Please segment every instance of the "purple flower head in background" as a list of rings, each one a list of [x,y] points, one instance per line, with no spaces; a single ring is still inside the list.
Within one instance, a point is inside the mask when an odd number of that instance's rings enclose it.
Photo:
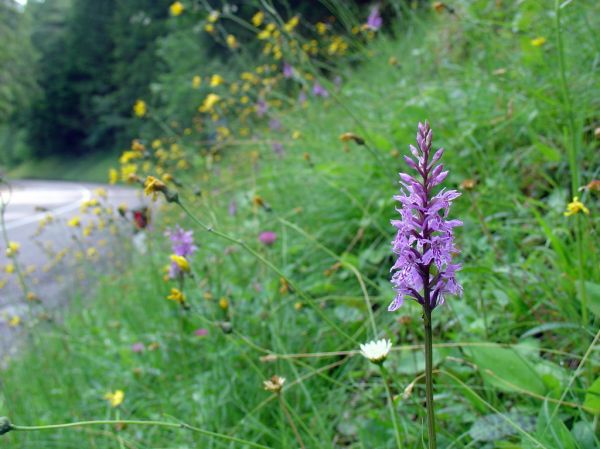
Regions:
[[[283,157],[284,153],[284,147],[282,143],[277,141],[272,143],[272,147],[273,151],[277,156],[282,157]]]
[[[265,245],[269,246],[273,244],[276,240],[277,239],[277,235],[275,232],[271,231],[265,231],[260,233],[259,237],[259,241]]]
[[[382,18],[380,15],[378,6],[374,6],[371,10],[365,25],[366,28],[373,31],[378,31],[382,26]]]
[[[298,98],[298,102],[300,105],[304,105],[306,103],[307,99],[307,95],[305,91],[303,90],[299,92]]]
[[[237,213],[237,203],[234,198],[229,204],[228,208],[228,212],[230,216],[235,216]]]
[[[342,84],[343,81],[341,76],[338,75],[337,74],[333,80],[334,85],[336,86],[336,90],[338,90],[341,88]]]
[[[169,237],[171,241],[172,245],[172,250],[173,254],[180,256],[187,257],[192,255],[198,248],[194,245],[193,231],[189,230],[187,231],[183,229],[178,225],[176,225],[175,230],[167,229],[165,235]]]
[[[135,342],[137,343],[132,344],[131,348],[132,352],[137,353],[143,352],[145,350],[145,346],[144,343],[140,342]]]
[[[200,337],[204,337],[204,336],[208,335],[208,330],[204,328],[199,328],[194,331],[194,335]]]
[[[260,117],[264,116],[267,112],[268,110],[268,106],[265,100],[261,98],[257,101],[256,108],[256,112],[259,117]]]
[[[173,254],[189,258],[198,248],[194,245],[193,234],[193,230],[186,231],[176,224],[175,230],[167,229],[165,235],[169,237],[171,241]],[[181,271],[178,265],[173,261],[170,266],[168,275],[172,279],[176,278],[180,273]]]
[[[284,78],[288,78],[288,79],[293,77],[293,66],[286,62],[284,62],[282,71]]]
[[[329,92],[321,85],[317,82],[315,82],[312,91],[314,96],[319,97],[319,96],[325,98],[329,97]]]
[[[430,310],[443,303],[446,294],[461,295],[462,289],[455,278],[455,272],[461,269],[461,265],[452,263],[452,255],[458,252],[454,244],[453,228],[462,225],[461,221],[447,219],[451,203],[461,194],[453,190],[440,189],[435,195],[432,191],[447,177],[448,171],[443,171],[443,165],[437,163],[443,154],[443,149],[439,149],[431,156],[432,133],[429,124],[418,124],[417,140],[418,149],[410,145],[411,152],[415,159],[405,156],[405,160],[408,166],[418,173],[415,177],[400,172],[401,193],[393,197],[401,204],[397,209],[401,216],[400,220],[393,220],[392,224],[397,230],[397,234],[392,243],[392,250],[398,257],[391,270],[393,273],[391,281],[396,292],[396,297],[388,307],[388,311],[396,311],[403,303],[406,296]]]
[[[281,122],[279,119],[273,118],[269,121],[269,127],[271,131],[277,131],[281,129]]]

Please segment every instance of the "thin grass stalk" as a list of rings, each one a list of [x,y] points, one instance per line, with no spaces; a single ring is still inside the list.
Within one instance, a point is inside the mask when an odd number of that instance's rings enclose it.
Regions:
[[[402,433],[398,421],[396,412],[393,401],[393,397],[391,393],[389,382],[391,379],[388,372],[383,363],[379,364],[386,392],[388,406],[390,413],[395,432],[396,444],[398,449],[403,449],[402,438]]]

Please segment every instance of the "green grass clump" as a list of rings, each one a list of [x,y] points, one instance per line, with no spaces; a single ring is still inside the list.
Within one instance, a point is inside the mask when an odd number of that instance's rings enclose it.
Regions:
[[[404,448],[423,447],[426,440],[421,319],[418,308],[408,303],[395,315],[385,311],[393,293],[388,281],[396,183],[406,145],[413,142],[417,122],[428,118],[434,130],[434,146],[446,147],[445,162],[451,174],[447,184],[464,191],[452,214],[465,222],[458,232],[464,297],[450,300],[434,314],[438,441],[441,448],[597,448],[598,382],[597,348],[600,280],[597,228],[598,195],[589,189],[578,193],[592,213],[564,217],[572,182],[579,188],[598,178],[598,142],[592,133],[597,124],[597,42],[593,35],[599,10],[592,2],[569,2],[562,10],[566,88],[561,78],[553,10],[534,2],[494,9],[486,2],[460,3],[455,15],[414,17],[395,38],[380,36],[364,49],[365,64],[342,67],[343,87],[328,100],[310,100],[307,107],[292,106],[280,116],[282,131],[260,130],[262,138],[229,145],[220,162],[198,158],[204,169],[179,179],[181,200],[197,219],[241,240],[295,284],[290,288],[275,271],[239,246],[199,227],[174,204],[157,215],[159,229],[178,223],[194,230],[199,249],[192,261],[194,277],[183,286],[192,310],[185,311],[165,299],[172,285],[161,278],[168,259],[168,243],[159,231],[151,235],[148,254],[132,254],[128,269],[103,279],[94,298],[82,296],[61,324],[33,333],[29,347],[4,371],[0,411],[15,423],[37,425],[97,419],[159,420],[189,425],[270,447],[353,448],[397,447],[381,373],[356,354],[359,343],[385,335],[397,347],[386,363]],[[247,444],[177,429],[103,425],[45,432],[9,433],[4,437],[5,447],[130,447],[134,448],[251,447]],[[262,390],[262,382],[277,374],[287,379],[281,396]],[[114,409],[102,396],[117,389],[125,392],[124,403]],[[351,131],[365,138],[368,146],[341,143],[339,135]],[[260,245],[257,235],[266,230],[278,233],[274,246]],[[270,149],[273,139],[285,144],[282,158]],[[144,352],[132,352],[131,345],[144,342]],[[536,37],[547,38],[541,47],[530,43]],[[232,200],[237,204],[237,215],[227,213]],[[201,338],[194,333],[201,327],[209,332]]]

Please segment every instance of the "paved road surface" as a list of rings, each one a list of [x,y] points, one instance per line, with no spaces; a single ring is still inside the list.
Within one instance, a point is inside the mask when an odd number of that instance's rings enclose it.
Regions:
[[[30,277],[38,283],[31,288],[40,298],[46,308],[52,309],[62,304],[68,296],[65,291],[67,282],[57,283],[57,272],[45,272],[40,268],[49,261],[47,255],[40,244],[41,240],[50,241],[57,251],[63,246],[73,245],[72,230],[63,224],[47,226],[42,238],[37,240],[33,237],[41,220],[50,213],[58,223],[79,214],[80,204],[95,197],[94,191],[101,186],[108,192],[108,199],[103,203],[116,209],[119,204],[125,203],[132,207],[140,205],[139,190],[123,187],[53,181],[16,181],[11,183],[12,191],[5,215],[6,231],[10,241],[18,242],[21,246],[18,254],[20,267],[36,266],[35,274]],[[27,302],[14,274],[10,275],[5,272],[5,268],[11,261],[6,257],[4,240],[0,238],[0,282],[4,279],[8,279],[8,284],[0,290],[0,359],[9,354],[15,339],[24,326],[12,326],[8,323],[16,316],[25,316],[32,306]],[[0,186],[0,193],[6,200],[8,193],[7,186]],[[101,239],[103,233],[99,232],[90,238]]]

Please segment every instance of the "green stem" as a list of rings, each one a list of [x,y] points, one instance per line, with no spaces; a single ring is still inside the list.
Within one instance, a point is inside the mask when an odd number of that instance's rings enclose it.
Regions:
[[[555,0],[555,19],[556,37],[559,68],[562,93],[568,120],[569,136],[571,141],[568,150],[569,163],[571,175],[571,197],[575,196],[579,185],[579,179],[577,163],[577,145],[575,133],[575,125],[574,114],[569,90],[566,72],[566,65],[564,57],[564,46],[562,37],[560,0]]]
[[[431,318],[432,312],[426,297],[423,317],[424,321],[425,337],[425,355],[426,393],[426,400],[428,427],[429,443],[429,449],[436,449],[437,445],[436,440],[435,421],[433,397],[433,360],[432,355],[433,351],[432,342],[432,331]]]
[[[402,442],[401,433],[396,413],[390,388],[389,383],[390,378],[386,369],[381,362],[380,367],[386,392],[389,410],[395,431],[395,436],[398,449],[402,449]]]
[[[582,325],[585,330],[589,322],[588,319],[587,294],[584,277],[585,273],[585,256],[582,227],[582,219],[581,214],[577,214],[576,219],[576,228],[577,252],[579,264],[578,266],[579,270],[579,278],[581,301],[581,315]]]
[[[40,426],[20,426],[11,424],[9,430],[16,431],[37,431],[65,429],[84,426],[105,425],[128,425],[151,426],[169,428],[183,429],[188,430],[205,435],[247,445],[253,447],[263,449],[272,449],[263,445],[224,434],[217,433],[202,429],[183,423],[173,423],[158,421],[122,420],[93,420],[91,421],[82,421],[69,423]]]

